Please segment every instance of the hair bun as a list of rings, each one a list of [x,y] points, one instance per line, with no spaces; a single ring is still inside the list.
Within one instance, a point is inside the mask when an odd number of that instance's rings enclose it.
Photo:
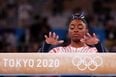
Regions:
[[[86,14],[83,12],[79,12],[81,13],[76,13],[72,15],[72,19],[84,19],[86,17],[84,15]]]

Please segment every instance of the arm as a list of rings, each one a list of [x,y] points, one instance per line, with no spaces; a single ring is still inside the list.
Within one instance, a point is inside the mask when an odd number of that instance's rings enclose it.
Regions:
[[[59,36],[54,33],[50,32],[49,33],[48,37],[47,35],[43,36],[45,37],[45,40],[42,44],[41,48],[38,50],[41,52],[47,52],[53,48],[56,47],[64,42],[63,40],[59,40]]]
[[[89,46],[92,47],[96,47],[99,53],[100,52],[106,52],[105,48],[103,46],[98,38],[95,34],[94,32],[92,36],[91,36],[88,32],[86,36],[84,36],[84,37],[81,41],[85,43]]]

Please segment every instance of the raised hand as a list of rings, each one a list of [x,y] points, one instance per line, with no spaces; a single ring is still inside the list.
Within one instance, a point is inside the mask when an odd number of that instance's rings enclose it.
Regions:
[[[84,36],[84,38],[80,40],[82,42],[88,45],[93,45],[98,44],[99,40],[95,33],[93,33],[92,37],[88,32],[86,36]]]
[[[45,40],[47,44],[56,45],[60,44],[64,42],[63,40],[59,40],[59,36],[55,34],[57,33],[53,32],[54,33],[51,32],[50,31],[48,37],[47,35],[43,36],[45,37]]]

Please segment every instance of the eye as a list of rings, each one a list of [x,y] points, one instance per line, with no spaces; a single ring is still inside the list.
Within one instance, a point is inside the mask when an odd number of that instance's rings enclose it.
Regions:
[[[71,30],[75,29],[73,28],[75,27],[70,27]]]
[[[70,28],[71,30],[75,28],[74,25],[71,25]]]
[[[82,30],[84,28],[82,27],[84,26],[80,25],[79,24],[78,29]]]
[[[84,28],[77,28],[81,30]]]

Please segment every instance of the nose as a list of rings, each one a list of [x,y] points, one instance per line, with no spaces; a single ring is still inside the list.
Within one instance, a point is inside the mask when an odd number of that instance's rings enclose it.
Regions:
[[[78,28],[77,30],[75,27],[74,32],[78,32]]]

